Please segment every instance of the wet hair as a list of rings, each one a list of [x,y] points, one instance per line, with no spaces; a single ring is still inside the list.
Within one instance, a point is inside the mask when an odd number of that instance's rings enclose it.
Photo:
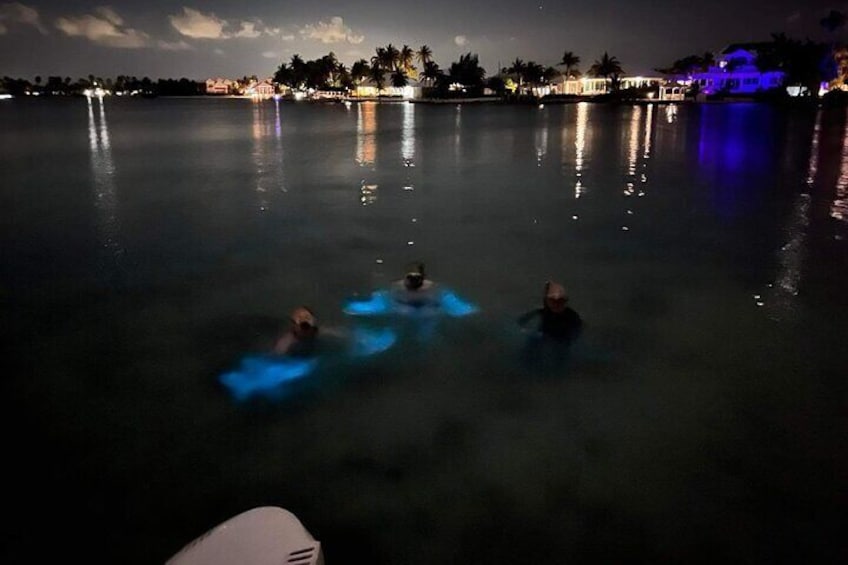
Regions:
[[[291,315],[291,321],[295,324],[302,330],[308,330],[317,327],[317,321],[315,316],[311,309],[302,305],[294,310]],[[301,314],[305,314],[309,315],[307,319]]]
[[[425,277],[426,277],[423,262],[413,262],[407,266],[407,271],[405,277],[405,283],[407,287],[415,289],[420,288],[423,284]]]
[[[425,267],[423,262],[418,261],[407,264],[406,270],[407,274],[421,274],[422,278],[426,276],[425,271]]]

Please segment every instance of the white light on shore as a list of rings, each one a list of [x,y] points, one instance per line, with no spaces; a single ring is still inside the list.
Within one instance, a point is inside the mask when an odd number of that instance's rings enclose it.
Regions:
[[[93,97],[97,97],[102,99],[107,93],[106,91],[99,87],[93,89],[86,89],[83,91],[83,95],[89,98]]]

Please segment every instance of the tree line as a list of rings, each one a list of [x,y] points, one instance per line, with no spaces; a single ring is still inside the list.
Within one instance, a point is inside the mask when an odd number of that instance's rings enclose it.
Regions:
[[[571,51],[565,51],[557,66],[544,66],[538,63],[517,58],[510,66],[500,68],[497,74],[487,78],[487,71],[480,65],[478,55],[470,52],[463,54],[445,69],[433,60],[432,49],[426,44],[414,49],[406,44],[399,48],[390,43],[376,48],[370,60],[361,58],[348,67],[339,61],[333,52],[314,60],[305,60],[297,53],[288,60],[280,64],[273,76],[274,83],[294,90],[313,89],[319,90],[352,89],[367,82],[380,90],[388,86],[402,89],[415,79],[434,97],[454,91],[475,95],[488,88],[499,94],[525,90],[550,84],[558,77],[578,78],[582,75],[579,70],[580,58]],[[589,75],[608,79],[615,90],[624,71],[617,58],[606,53],[586,70]]]
[[[99,88],[113,93],[132,94],[146,96],[188,96],[205,94],[205,83],[199,82],[186,78],[175,79],[163,78],[153,80],[148,77],[139,78],[135,76],[121,75],[114,78],[106,78],[89,75],[75,80],[68,76],[48,76],[45,81],[42,76],[36,76],[32,82],[26,79],[5,76],[0,79],[0,91],[17,96],[32,94],[47,96],[59,96],[82,95],[88,90]]]
[[[350,90],[367,82],[380,90],[387,86],[402,88],[415,79],[423,87],[427,96],[478,96],[487,88],[499,95],[522,94],[550,84],[560,77],[573,80],[583,76],[580,70],[581,58],[567,49],[553,67],[518,58],[491,76],[480,66],[478,55],[470,52],[462,55],[445,69],[433,60],[432,49],[426,44],[414,49],[408,45],[396,46],[390,43],[376,48],[370,59],[361,58],[348,67],[332,52],[313,60],[305,60],[298,54],[281,63],[272,76],[275,84],[295,90]],[[776,32],[767,43],[759,44],[757,66],[762,71],[779,70],[785,73],[786,85],[804,85],[812,93],[818,92],[818,84],[824,81],[845,84],[848,79],[848,48],[833,41],[829,43],[793,39]],[[184,78],[151,80],[147,77],[120,75],[114,79],[89,76],[75,80],[70,77],[50,76],[45,80],[36,75],[34,83],[22,78],[2,77],[0,91],[15,95],[33,93],[47,95],[75,95],[99,87],[112,92],[148,95],[205,95],[205,83]],[[624,70],[617,57],[605,52],[586,69],[587,76],[604,78],[613,92],[619,89]],[[654,70],[667,75],[690,75],[695,72],[708,70],[716,64],[713,53],[684,56],[667,67]],[[848,20],[842,12],[833,10],[819,23],[832,34],[843,28]],[[241,90],[256,80],[255,76],[236,80],[236,89]]]

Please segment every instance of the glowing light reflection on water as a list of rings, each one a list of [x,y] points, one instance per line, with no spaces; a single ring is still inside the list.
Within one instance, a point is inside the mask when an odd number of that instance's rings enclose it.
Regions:
[[[104,101],[103,97],[87,97],[89,141],[91,168],[94,179],[94,206],[98,213],[98,227],[102,247],[106,250],[105,267],[110,270],[115,267],[114,263],[124,251],[119,239],[120,221],[118,214],[117,192],[115,178],[116,169],[113,161]],[[94,107],[95,103],[98,107],[99,128],[96,122]]]

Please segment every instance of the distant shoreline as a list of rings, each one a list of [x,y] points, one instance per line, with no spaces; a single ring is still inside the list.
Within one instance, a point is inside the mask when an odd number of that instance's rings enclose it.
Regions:
[[[410,102],[418,104],[480,104],[503,103],[504,99],[501,97],[479,97],[475,98],[457,98],[435,99],[411,99]]]
[[[585,102],[600,105],[686,105],[761,104],[796,107],[805,106],[822,106],[823,100],[798,99],[780,100],[762,100],[740,97],[715,100],[695,100],[690,98],[682,100],[638,99],[617,100],[594,97],[562,97],[530,99],[513,99],[495,96],[468,98],[450,98],[406,99],[398,97],[356,97],[295,100],[291,98],[282,98],[277,101],[287,104],[342,104],[361,103],[400,104],[407,103],[436,106],[465,105],[535,106],[554,105],[571,105]],[[241,100],[253,102],[272,101],[273,97],[257,99],[249,96],[229,95],[202,95],[112,96],[108,98],[123,99],[142,99],[149,100],[158,98],[172,100],[186,99],[195,100]],[[86,98],[80,95],[68,96],[13,96],[3,97],[0,102],[9,102],[13,100],[63,99]]]

